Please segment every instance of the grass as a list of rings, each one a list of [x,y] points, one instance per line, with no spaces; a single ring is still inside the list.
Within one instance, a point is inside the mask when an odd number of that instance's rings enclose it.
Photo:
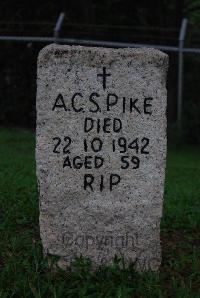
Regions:
[[[34,145],[34,136],[31,132],[2,129],[0,131],[0,297],[115,297],[200,297],[198,290],[200,279],[200,239],[199,235],[200,225],[199,203],[200,197],[200,148],[185,147],[178,150],[169,150],[167,161],[164,213],[161,230],[163,257],[163,262],[160,270],[160,274],[146,273],[140,276],[135,272],[133,266],[125,270],[120,270],[118,262],[109,267],[94,272],[90,271],[90,263],[80,259],[75,262],[75,270],[68,272],[54,269],[49,259],[43,258],[38,225],[38,197],[35,173]]]

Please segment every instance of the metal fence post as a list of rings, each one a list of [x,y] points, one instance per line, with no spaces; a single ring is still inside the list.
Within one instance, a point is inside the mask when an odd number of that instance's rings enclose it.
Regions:
[[[54,28],[54,39],[55,43],[57,43],[59,38],[59,35],[61,28],[62,27],[65,16],[65,14],[66,13],[62,12],[60,13]]]
[[[183,49],[185,38],[187,26],[187,19],[183,19],[182,22],[180,30],[179,38],[178,63],[178,93],[177,112],[177,125],[179,130],[183,129],[182,128],[182,106],[183,88],[183,78],[184,56]]]

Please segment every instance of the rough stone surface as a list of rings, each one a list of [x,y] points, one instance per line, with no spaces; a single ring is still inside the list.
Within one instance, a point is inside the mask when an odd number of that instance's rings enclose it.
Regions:
[[[160,221],[162,214],[163,195],[166,153],[166,77],[168,62],[168,55],[153,49],[115,49],[72,46],[49,45],[40,52],[38,60],[37,99],[37,138],[36,151],[37,173],[40,196],[40,232],[45,253],[60,256],[60,264],[69,264],[77,256],[89,257],[95,266],[111,263],[116,255],[124,259],[125,265],[134,262],[138,271],[158,270],[161,260],[160,237]],[[102,76],[105,71],[106,76]]]

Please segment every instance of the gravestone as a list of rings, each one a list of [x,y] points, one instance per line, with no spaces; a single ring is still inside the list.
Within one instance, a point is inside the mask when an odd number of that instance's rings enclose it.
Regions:
[[[40,196],[40,230],[44,253],[60,257],[60,266],[70,265],[74,258],[81,256],[92,259],[94,266],[112,263],[115,256],[122,258],[125,265],[134,263],[138,271],[158,270],[161,260],[160,237],[160,221],[162,214],[166,151],[166,77],[168,62],[167,55],[155,49],[116,49],[73,46],[50,45],[41,50],[38,60],[37,99],[37,137],[36,152],[37,174]]]

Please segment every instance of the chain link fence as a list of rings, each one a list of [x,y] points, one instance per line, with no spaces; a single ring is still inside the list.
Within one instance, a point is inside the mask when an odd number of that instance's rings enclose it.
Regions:
[[[0,125],[9,126],[7,125],[35,128],[36,69],[38,52],[46,45],[53,42],[68,44],[76,44],[94,46],[117,47],[134,47],[141,46],[158,48],[168,53],[170,61],[167,86],[168,90],[168,126],[173,134],[178,123],[187,141],[191,143],[200,143],[200,102],[199,98],[200,90],[199,76],[200,64],[200,33],[189,27],[187,31],[185,26],[185,39],[183,32],[181,37],[181,28],[184,29],[183,25],[179,28],[157,28],[135,27],[122,26],[118,27],[101,25],[97,26],[91,25],[70,23],[64,22],[64,15],[60,13],[56,24],[50,23],[0,23],[0,57],[1,69],[0,92]]]

